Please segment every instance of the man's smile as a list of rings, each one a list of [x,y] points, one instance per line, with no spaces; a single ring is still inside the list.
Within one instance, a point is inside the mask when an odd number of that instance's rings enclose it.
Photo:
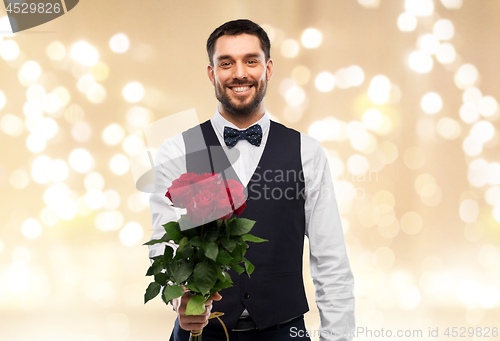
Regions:
[[[234,94],[238,96],[242,96],[246,95],[250,93],[250,89],[254,86],[252,85],[239,85],[235,86],[228,86],[228,87],[233,93]]]

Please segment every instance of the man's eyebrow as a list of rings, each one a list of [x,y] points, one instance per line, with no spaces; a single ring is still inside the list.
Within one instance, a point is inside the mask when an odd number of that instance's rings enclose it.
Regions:
[[[216,58],[217,61],[219,61],[228,59],[232,59],[232,56],[230,55],[221,55]],[[251,53],[247,54],[243,57],[250,58],[256,58],[260,57],[260,54],[256,53]]]

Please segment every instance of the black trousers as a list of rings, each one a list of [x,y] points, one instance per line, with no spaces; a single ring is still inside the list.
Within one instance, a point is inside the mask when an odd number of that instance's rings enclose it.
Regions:
[[[278,341],[305,340],[312,341],[308,336],[306,337],[306,331],[303,316],[277,327],[269,328],[262,330],[254,330],[239,332],[228,331],[230,341]],[[189,341],[190,332],[182,329],[179,325],[178,319],[177,319],[169,341]],[[211,329],[204,329],[202,335],[203,341],[222,341],[227,340],[224,331],[215,331]],[[218,323],[218,321],[214,321],[210,323]]]

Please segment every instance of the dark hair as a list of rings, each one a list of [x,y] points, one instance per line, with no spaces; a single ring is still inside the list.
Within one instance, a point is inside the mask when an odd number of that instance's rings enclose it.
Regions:
[[[270,41],[266,32],[257,24],[249,20],[245,19],[237,19],[239,20],[230,21],[225,23],[214,30],[208,39],[206,47],[209,59],[211,65],[213,65],[213,56],[216,42],[219,37],[226,35],[231,35],[233,36],[243,34],[248,34],[256,36],[259,38],[261,47],[265,55],[266,61],[270,58],[270,50],[271,46]]]

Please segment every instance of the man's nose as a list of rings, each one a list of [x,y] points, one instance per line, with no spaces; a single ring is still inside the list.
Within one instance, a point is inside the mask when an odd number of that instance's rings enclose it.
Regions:
[[[234,68],[233,69],[233,77],[236,79],[246,79],[247,77],[247,71],[245,66],[243,63],[237,62],[239,63],[236,63]]]

